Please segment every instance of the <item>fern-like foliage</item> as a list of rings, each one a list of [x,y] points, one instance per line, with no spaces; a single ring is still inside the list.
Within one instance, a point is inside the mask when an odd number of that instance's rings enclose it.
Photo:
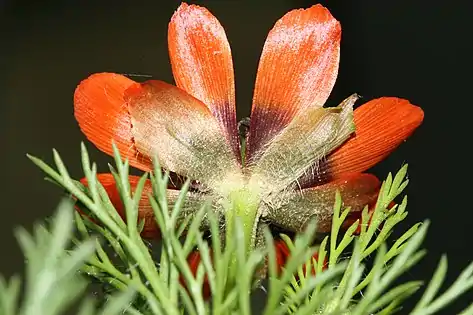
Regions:
[[[369,226],[361,226],[360,236],[353,235],[359,221],[343,232],[341,228],[350,210],[343,208],[340,195],[336,196],[331,233],[317,246],[312,245],[317,222],[310,223],[307,229],[293,240],[282,235],[292,253],[282,272],[278,272],[273,237],[269,230],[265,231],[266,250],[256,249],[247,256],[241,222],[236,218],[234,236],[226,238],[224,247],[219,234],[219,223],[209,204],[204,204],[194,216],[179,224],[177,219],[185,198],[188,184],[184,185],[179,199],[171,209],[166,201],[167,174],[162,172],[157,162],[153,173],[143,175],[135,191],[131,191],[128,179],[128,162],[123,162],[117,150],[115,154],[116,170],[112,168],[126,213],[126,223],[117,213],[104,188],[96,179],[97,166],[90,163],[86,148],[82,144],[82,166],[88,181],[88,188],[71,178],[59,154],[54,150],[55,169],[33,156],[28,157],[46,173],[49,179],[62,187],[90,211],[86,216],[75,212],[69,203],[62,203],[50,226],[38,225],[32,236],[22,229],[17,230],[17,235],[25,255],[28,268],[25,279],[25,298],[22,304],[18,304],[21,282],[19,277],[0,281],[0,314],[60,314],[83,294],[88,280],[102,283],[107,290],[100,303],[89,298],[81,305],[79,314],[252,314],[250,295],[258,278],[256,274],[266,262],[268,271],[267,298],[264,314],[394,314],[400,310],[405,300],[422,287],[422,282],[416,280],[394,286],[395,280],[419,261],[427,252],[420,248],[430,222],[414,225],[391,245],[387,246],[387,240],[396,225],[406,217],[407,197],[398,205],[388,208],[389,204],[402,193],[408,183],[406,179],[407,166],[403,167],[394,177],[390,174],[384,182]],[[438,293],[447,272],[447,259],[442,257],[437,270],[411,314],[416,315],[434,314],[473,287],[473,263],[466,268],[453,285],[440,295]],[[149,244],[140,237],[142,222],[138,222],[138,206],[145,182],[150,177],[154,191],[149,197],[162,236],[160,258],[154,257]],[[195,276],[187,261],[188,255],[197,245],[202,258]],[[209,243],[200,228],[203,219],[209,222],[211,235]],[[201,291],[206,280],[213,296],[207,300]],[[374,254],[375,258],[371,268],[366,267],[366,259]],[[362,222],[368,222],[368,208],[363,211]],[[473,304],[461,314],[473,314]],[[319,252],[318,262],[311,257],[315,249]],[[327,256],[329,260],[325,269],[324,262]]]

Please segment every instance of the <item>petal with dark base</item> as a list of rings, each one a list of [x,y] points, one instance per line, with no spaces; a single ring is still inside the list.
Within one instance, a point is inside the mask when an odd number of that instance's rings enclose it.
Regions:
[[[176,85],[207,105],[212,113],[226,131],[226,135],[233,148],[235,155],[240,157],[236,118],[234,76],[232,59],[230,47],[224,29],[216,18],[205,8],[199,6],[182,3],[174,14],[169,25],[168,36],[168,43],[170,58]]]
[[[80,128],[87,138],[93,143],[102,151],[113,156],[112,142],[114,141],[123,159],[128,158],[131,166],[147,171],[152,169],[152,164],[149,158],[137,151],[133,137],[131,120],[128,106],[124,99],[125,90],[137,83],[122,75],[111,73],[99,73],[93,75],[81,82],[75,91],[74,98],[74,114],[79,124]]]
[[[342,177],[347,173],[362,172],[367,170],[385,158],[410,136],[423,121],[424,114],[421,108],[412,104],[408,101],[403,99],[392,97],[385,97],[372,100],[354,110],[355,134],[314,168],[314,171],[299,180],[303,187],[308,187],[328,182],[332,179]]]
[[[142,233],[141,232],[142,237],[152,239],[159,238],[160,232],[156,222],[154,213],[148,197],[152,192],[152,186],[150,180],[147,180],[144,186],[141,199],[139,203],[138,216],[138,220],[145,220],[145,222]],[[126,216],[126,212],[113,175],[108,173],[97,174],[97,178],[106,191],[111,202],[121,217],[125,220]],[[179,215],[178,221],[182,222],[185,217],[195,214],[205,200],[205,196],[188,192],[186,199]],[[167,193],[169,208],[171,209],[177,200],[180,193],[180,190],[168,189]],[[141,177],[129,175],[129,179],[131,191],[134,192]],[[87,178],[81,179],[81,183],[87,186]],[[202,221],[205,225],[206,221]]]
[[[315,5],[310,8],[290,11],[278,21],[268,35],[259,64],[256,81],[251,116],[251,127],[248,141],[248,155],[249,159],[286,126],[291,122],[293,118],[310,108],[322,107],[330,94],[336,79],[338,71],[341,29],[339,22],[333,17],[327,9],[320,5]]]
[[[267,211],[267,218],[274,224],[293,232],[303,232],[310,220],[317,219],[317,232],[328,232],[331,227],[336,191],[340,192],[344,207],[351,207],[351,212],[356,212],[361,211],[364,207],[376,201],[380,184],[379,180],[374,175],[357,173],[349,175],[324,185],[297,191],[291,191],[280,195],[280,203],[269,204]]]
[[[126,98],[129,104],[133,127],[132,131],[137,149],[144,154],[150,156],[157,156],[162,167],[169,170],[192,179],[197,179],[210,187],[215,188],[230,173],[239,173],[240,169],[235,156],[216,119],[203,103],[181,89],[161,81],[148,81],[127,91]]]

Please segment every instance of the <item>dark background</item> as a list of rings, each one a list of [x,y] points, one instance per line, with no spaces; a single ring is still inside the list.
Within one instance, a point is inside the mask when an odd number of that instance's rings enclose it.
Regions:
[[[339,79],[328,103],[335,104],[355,91],[367,99],[383,96],[405,97],[425,110],[425,122],[410,139],[372,171],[383,179],[389,171],[397,171],[404,162],[409,162],[409,215],[398,231],[402,232],[414,223],[430,218],[432,222],[425,246],[429,252],[419,265],[404,276],[404,280],[429,280],[442,253],[447,253],[449,260],[448,284],[452,282],[473,258],[471,231],[472,227],[471,182],[473,174],[469,152],[472,115],[471,85],[473,25],[467,1],[426,1],[332,0],[322,2],[343,25],[342,50]],[[0,271],[6,275],[22,271],[23,259],[12,233],[13,228],[19,224],[30,228],[32,223],[52,213],[62,194],[57,188],[44,182],[42,173],[25,158],[27,151],[52,163],[51,148],[56,148],[61,153],[73,176],[81,177],[79,143],[85,139],[74,120],[72,98],[75,85],[91,73],[104,71],[145,74],[170,82],[172,78],[167,51],[167,24],[179,1],[71,1],[2,1],[0,9],[1,40],[0,79],[0,155],[2,168],[1,189],[2,217],[0,221],[1,247]],[[242,117],[249,115],[253,85],[259,56],[267,33],[277,19],[290,9],[309,6],[317,1],[290,0],[256,1],[217,0],[196,2],[206,5],[219,19],[225,28],[232,47],[236,75],[238,115]],[[472,301],[472,291],[441,314],[455,314]],[[106,172],[109,159],[88,143],[92,158],[98,162],[101,170]]]

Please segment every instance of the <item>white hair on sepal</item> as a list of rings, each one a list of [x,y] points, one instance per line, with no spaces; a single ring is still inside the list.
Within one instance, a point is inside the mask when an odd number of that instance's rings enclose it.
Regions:
[[[342,109],[339,114],[339,120],[338,125],[341,128],[336,128],[334,129],[332,141],[331,141],[325,146],[320,149],[323,150],[323,154],[321,158],[316,160],[314,163],[307,168],[303,175],[305,176],[309,175],[315,177],[319,172],[321,168],[320,165],[325,161],[327,156],[349,138],[349,137],[355,130],[355,126],[353,122],[353,105],[359,98],[358,94],[353,94],[345,99],[338,107]]]
[[[274,138],[266,147],[260,158],[252,167],[253,173],[258,174],[263,182],[264,188],[269,194],[273,192],[276,193],[286,188],[295,182],[316,160],[324,155],[323,145],[327,140],[330,142],[335,124],[336,118],[331,112],[324,109],[318,109],[307,116],[309,117],[300,117],[294,121]]]
[[[321,165],[327,160],[327,156],[345,142],[355,130],[355,126],[353,122],[353,106],[356,101],[361,97],[357,94],[353,94],[346,99],[338,106],[341,110],[339,114],[340,116],[340,124],[341,128],[336,128],[334,132],[334,140],[330,143],[329,147],[326,147],[326,152],[323,157],[314,162],[303,174],[297,181],[299,189],[301,189],[299,181],[302,178],[306,179],[315,178],[319,175],[323,175],[321,172]]]
[[[256,176],[267,196],[275,195],[287,189],[293,190],[300,186],[299,180],[303,175],[317,172],[324,157],[344,142],[354,132],[353,115],[353,104],[358,98],[356,94],[345,99],[337,108],[318,108],[309,110],[305,115],[298,116],[285,128],[258,152],[258,159],[252,161],[251,170],[254,176]]]
[[[187,151],[184,155],[188,157],[192,156],[193,158],[187,160],[188,164],[188,168],[194,170],[194,172],[201,175],[193,179],[201,181],[209,190],[216,190],[216,187],[220,186],[222,181],[222,177],[214,177],[207,175],[216,173],[221,174],[228,173],[229,177],[234,177],[233,180],[238,180],[238,176],[235,161],[230,158],[232,154],[225,145],[221,141],[221,134],[216,134],[208,135],[208,133],[202,131],[202,129],[196,128],[196,132],[192,134],[192,137],[184,137],[185,135],[175,132],[170,125],[166,125],[166,129],[169,135]],[[216,169],[214,164],[209,164],[209,152],[211,152],[213,156],[228,156],[230,159],[223,159],[224,163],[220,164],[218,169]],[[202,178],[207,178],[211,180],[202,181]]]
[[[247,161],[247,166],[245,166],[249,169],[252,169],[269,149],[276,138],[281,137],[284,133],[287,127],[288,126],[285,127],[280,130],[274,135],[270,141],[268,141],[262,145],[260,147],[256,152],[252,154],[251,160]],[[251,129],[251,124],[250,127]]]
[[[314,178],[318,175],[320,174],[321,164],[326,161],[326,156],[325,156],[320,159],[316,161],[304,171],[303,175],[296,180],[297,182],[298,189],[301,190],[306,187],[301,187],[304,186],[300,184],[300,180],[303,179],[310,178]],[[304,181],[302,184],[306,184]]]

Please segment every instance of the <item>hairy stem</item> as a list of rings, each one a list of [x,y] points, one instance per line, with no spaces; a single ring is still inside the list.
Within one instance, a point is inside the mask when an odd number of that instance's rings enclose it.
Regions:
[[[230,193],[229,196],[229,203],[225,213],[226,229],[225,228],[226,239],[235,238],[235,225],[238,219],[243,228],[243,239],[247,255],[255,248],[256,228],[258,221],[257,213],[259,200],[257,194],[253,193],[247,188],[244,188]],[[232,259],[233,263],[237,260]]]

